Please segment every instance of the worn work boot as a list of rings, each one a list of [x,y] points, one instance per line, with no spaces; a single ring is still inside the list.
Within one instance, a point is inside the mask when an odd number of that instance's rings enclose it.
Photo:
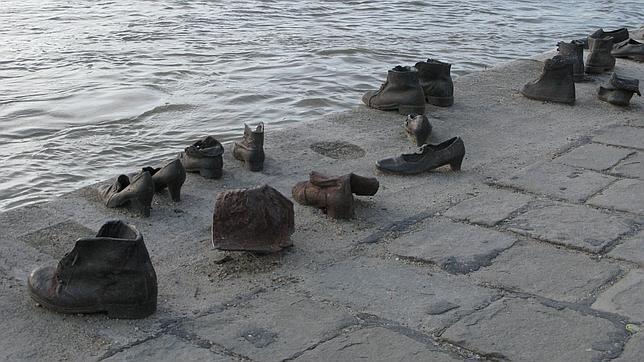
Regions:
[[[419,80],[425,96],[427,103],[438,106],[445,107],[451,106],[454,100],[453,95],[453,83],[450,72],[451,68],[451,64],[442,62],[434,59],[429,59],[425,62],[418,62],[415,66],[419,73]]]
[[[353,194],[359,195],[370,196],[374,195],[377,191],[379,187],[378,181],[374,178],[360,176],[352,173],[341,176],[327,176],[317,172],[311,172],[309,180],[297,183],[292,190],[292,196],[299,204],[313,206],[322,209],[328,216],[338,219],[351,219],[354,215],[354,201]]]
[[[572,59],[573,63],[573,80],[576,82],[583,81],[585,78],[583,56],[583,43],[575,40],[574,40],[569,43],[565,42],[560,42],[557,44],[559,53],[563,57]]]
[[[154,193],[154,182],[149,172],[144,170],[131,180],[125,175],[121,175],[111,184],[99,188],[99,196],[105,203],[108,208],[114,208],[123,206],[127,206],[139,212],[143,216],[147,218],[150,214],[151,205]]]
[[[249,170],[255,172],[262,171],[265,158],[265,155],[263,147],[264,141],[264,123],[260,122],[254,131],[246,124],[244,124],[244,136],[241,142],[234,142],[233,155],[235,159],[245,162]]]
[[[432,131],[432,127],[430,123],[428,118],[424,115],[408,115],[404,125],[405,130],[415,141],[418,146],[420,146],[425,143]]]
[[[397,110],[400,114],[409,114],[414,113],[419,114],[423,114],[425,110],[425,99],[424,94],[419,82],[418,72],[415,68],[409,67],[396,66],[396,67],[388,71],[387,80],[381,86],[379,90],[368,91],[363,95],[362,100],[366,106],[376,109],[386,111],[393,111]]]
[[[464,143],[460,137],[455,137],[436,145],[424,144],[418,153],[410,154],[403,154],[397,157],[381,160],[376,163],[376,168],[386,172],[405,175],[426,172],[445,165],[449,165],[453,171],[461,170],[461,166],[465,153]]]
[[[614,56],[618,58],[627,58],[638,61],[644,62],[644,43],[641,43],[633,39],[629,39],[628,41],[622,43],[615,46],[611,53]]]
[[[82,238],[77,240],[74,248],[61,259],[57,266],[44,266],[32,271],[28,279],[29,296],[42,306],[57,312],[73,314],[80,313],[105,313],[112,318],[143,318],[155,312],[157,304],[157,278],[142,236],[135,228],[120,221],[109,221],[102,226],[96,237]]]
[[[628,106],[629,102],[635,92],[638,96],[642,96],[639,90],[639,80],[637,79],[623,77],[619,77],[616,73],[613,73],[607,85],[601,86],[598,91],[598,98],[609,103],[620,106]]]
[[[585,67],[585,73],[592,73],[596,74],[612,70],[615,65],[615,58],[611,53],[613,46],[612,38],[600,38],[602,39],[589,38],[589,53],[586,60]]]
[[[610,38],[614,44],[622,42],[629,38],[629,33],[627,28],[621,28],[611,31],[605,31],[601,28],[585,38],[580,40],[583,44],[585,49],[589,49],[589,44],[588,39],[591,38],[597,39],[606,38]]]
[[[521,91],[524,96],[528,98],[537,100],[572,104],[575,100],[575,87],[573,77],[573,62],[569,59],[558,55],[550,59],[546,60],[543,69],[542,73],[537,80],[526,84]]]
[[[202,176],[206,178],[216,179],[221,178],[222,174],[224,149],[220,142],[211,136],[207,136],[205,139],[197,141],[190,146],[185,148],[184,152],[180,154],[179,158],[186,171],[191,172],[197,172]]]
[[[186,178],[186,171],[179,159],[176,159],[160,168],[145,167],[143,170],[149,172],[152,176],[155,192],[159,192],[163,190],[167,187],[173,201],[178,202],[180,201],[180,190]]]

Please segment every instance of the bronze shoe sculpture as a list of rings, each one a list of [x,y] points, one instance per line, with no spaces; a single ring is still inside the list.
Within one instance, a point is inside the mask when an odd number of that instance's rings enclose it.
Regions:
[[[564,57],[572,59],[573,64],[573,80],[577,82],[585,80],[584,64],[583,59],[583,43],[576,40],[574,40],[569,43],[567,42],[559,42],[557,45],[559,54]]]
[[[293,203],[279,192],[268,185],[260,187],[248,189],[230,190],[222,192],[217,195],[213,214],[212,233],[212,245],[219,250],[240,251],[248,251],[260,253],[276,252],[291,246],[290,236],[294,231],[294,214]]]
[[[213,179],[219,179],[222,175],[224,149],[220,142],[210,135],[202,140],[197,141],[190,146],[185,148],[184,152],[180,153],[180,161],[187,172],[197,172],[203,177]]]
[[[614,57],[621,58],[627,58],[638,61],[644,62],[644,43],[641,43],[633,39],[629,39],[629,40],[615,46],[611,53]]]
[[[589,45],[588,38],[609,38],[615,44],[622,42],[629,39],[629,33],[627,28],[621,28],[610,31],[605,31],[601,28],[591,34],[585,38],[577,40],[584,45],[584,49],[588,49]]]
[[[297,183],[292,190],[292,196],[299,204],[313,206],[323,210],[326,214],[333,218],[340,219],[351,219],[354,215],[354,201],[353,194],[367,196],[371,196],[375,195],[379,187],[379,182],[374,178],[360,176],[352,173],[340,176],[327,176],[317,172],[311,172],[309,180]]]
[[[621,77],[614,72],[607,84],[600,87],[598,91],[598,98],[609,103],[623,107],[628,106],[633,94],[641,95],[639,88],[639,80],[631,78]]]
[[[596,74],[612,70],[615,65],[616,59],[611,53],[613,46],[613,42],[611,38],[589,38],[589,52],[585,64],[585,73],[594,73]]]
[[[558,55],[545,61],[542,73],[538,79],[525,85],[521,91],[524,96],[528,98],[537,100],[572,104],[575,100],[575,90],[573,64],[573,60]]]
[[[454,87],[450,72],[451,68],[451,64],[439,61],[435,59],[429,59],[425,62],[417,62],[414,67],[418,70],[419,76],[419,81],[424,93],[427,103],[442,107],[447,107],[453,105],[454,99]]]
[[[430,123],[428,118],[424,115],[417,115],[413,114],[407,116],[404,126],[405,131],[413,138],[418,146],[425,144],[432,130],[432,127]]]
[[[148,171],[143,171],[130,179],[125,175],[120,175],[112,184],[104,186],[98,189],[100,197],[108,208],[114,208],[123,206],[127,206],[139,212],[143,217],[149,217],[154,191],[154,182],[151,175]]]
[[[28,278],[28,290],[32,299],[45,308],[58,312],[71,314],[82,313],[107,313],[108,317],[129,319],[136,318],[143,318],[155,312],[157,305],[157,278],[142,236],[135,228],[120,221],[108,221],[100,229],[96,237],[82,238],[77,240],[73,249],[60,260],[57,266],[46,266],[38,268],[31,272]]]
[[[436,145],[426,144],[420,147],[420,152],[411,154],[403,154],[398,157],[380,160],[376,164],[377,169],[391,173],[404,175],[415,174],[426,172],[445,165],[449,165],[453,171],[461,170],[461,166],[465,153],[464,143],[460,137],[455,137]]]
[[[173,201],[178,202],[180,201],[180,194],[181,188],[186,178],[186,171],[179,159],[175,159],[175,160],[167,164],[160,168],[145,167],[143,170],[149,172],[152,176],[155,192],[160,192],[167,187]]]
[[[241,142],[234,142],[233,155],[235,159],[245,162],[249,170],[255,172],[262,171],[265,158],[265,155],[263,147],[264,141],[264,123],[261,121],[253,131],[247,124],[244,124],[244,136]]]
[[[379,90],[374,90],[366,92],[362,98],[363,103],[371,108],[386,111],[397,111],[401,114],[412,114],[410,113],[423,114],[425,111],[425,96],[419,81],[418,71],[412,67],[397,66],[388,71],[387,79],[381,86]]]

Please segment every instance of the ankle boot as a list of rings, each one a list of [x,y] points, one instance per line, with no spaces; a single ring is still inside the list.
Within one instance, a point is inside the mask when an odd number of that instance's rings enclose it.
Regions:
[[[583,56],[583,43],[575,40],[574,40],[569,43],[565,42],[560,42],[557,44],[559,53],[563,57],[572,59],[573,63],[573,80],[576,82],[583,81],[585,78]]]
[[[219,179],[222,175],[224,149],[220,142],[211,136],[207,137],[194,143],[190,146],[185,148],[184,152],[180,154],[179,158],[185,170],[189,172],[197,172],[203,177],[213,179]]]
[[[418,153],[410,154],[403,154],[398,157],[380,160],[376,164],[376,168],[381,171],[403,175],[416,174],[429,171],[445,165],[449,165],[453,171],[459,171],[465,154],[465,149],[463,141],[460,137],[455,137],[437,145],[425,144],[421,146]]]
[[[321,209],[328,215],[333,218],[340,219],[351,219],[354,215],[354,201],[353,194],[373,196],[379,188],[379,182],[374,178],[365,177],[353,174],[353,173],[341,176],[327,176],[317,172],[311,172],[309,181],[300,182],[295,185],[292,190],[292,196],[299,203],[303,205],[313,206]]]
[[[428,119],[425,115],[408,115],[404,125],[405,130],[415,141],[418,146],[420,146],[425,143],[432,131],[432,127]]]
[[[143,171],[130,180],[126,175],[120,175],[111,185],[107,185],[99,188],[99,195],[109,209],[123,206],[128,206],[139,212],[143,217],[149,217],[154,191],[154,183],[149,172]]]
[[[442,62],[434,59],[428,59],[427,62],[418,62],[415,66],[419,73],[419,80],[427,102],[436,106],[447,107],[453,105],[453,82],[450,74],[451,64]]]
[[[425,110],[425,101],[424,94],[419,82],[418,73],[416,69],[409,67],[396,66],[396,67],[388,71],[387,80],[381,86],[379,90],[368,91],[363,95],[362,100],[366,106],[376,109],[386,111],[393,111],[397,110],[400,114],[411,114],[409,113],[423,114]]]
[[[241,142],[234,142],[233,155],[237,160],[244,161],[251,172],[263,171],[263,164],[265,159],[265,155],[263,147],[264,139],[264,123],[260,122],[254,131],[246,124],[244,124],[244,136]]]
[[[173,201],[178,202],[180,201],[180,190],[186,178],[186,171],[179,159],[176,159],[160,168],[145,167],[143,170],[149,172],[152,176],[155,192],[160,192],[167,187]]]
[[[623,77],[619,77],[616,73],[613,73],[607,85],[601,86],[598,91],[598,99],[620,106],[628,106],[629,102],[635,92],[639,96],[641,96],[639,89],[639,80],[637,79]]]
[[[630,37],[627,28],[621,28],[611,31],[605,31],[601,28],[596,31],[587,37],[577,40],[583,44],[584,49],[588,49],[589,47],[588,39],[591,38],[599,39],[604,38],[611,38],[613,44],[616,44],[626,40]]]
[[[615,46],[611,53],[614,56],[618,58],[627,58],[642,62],[644,62],[644,43],[641,43],[633,39],[629,39],[629,40]]]
[[[611,53],[613,46],[612,38],[603,38],[599,39],[593,38],[589,38],[589,53],[586,60],[585,71],[587,73],[600,73],[612,70],[615,64],[615,58]]]
[[[38,268],[31,272],[28,279],[28,288],[31,298],[44,307],[60,313],[106,313],[111,318],[143,318],[155,312],[157,304],[157,278],[142,236],[135,228],[120,221],[109,221],[101,227],[96,237],[78,239],[74,248],[61,259],[57,266],[47,266]]]
[[[573,62],[569,59],[558,55],[550,59],[546,60],[541,74],[538,80],[526,84],[521,91],[524,96],[531,99],[572,104],[575,100],[575,87],[573,77]]]

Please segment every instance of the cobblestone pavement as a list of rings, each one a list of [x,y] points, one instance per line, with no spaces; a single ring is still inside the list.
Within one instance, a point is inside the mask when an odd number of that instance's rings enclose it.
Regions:
[[[223,179],[210,181],[191,174],[184,186],[182,202],[174,205],[166,194],[156,197],[151,217],[142,220],[124,210],[105,209],[97,199],[95,184],[46,203],[0,213],[0,316],[4,323],[0,335],[0,359],[13,360],[289,360],[445,361],[471,359],[542,361],[640,360],[644,351],[644,197],[644,101],[637,97],[624,109],[599,101],[594,94],[609,73],[577,85],[577,103],[573,106],[543,103],[526,99],[517,92],[524,83],[537,77],[543,65],[535,60],[523,60],[457,79],[455,106],[428,109],[434,129],[433,143],[458,135],[464,139],[467,153],[462,172],[443,170],[407,177],[375,173],[374,161],[413,149],[402,128],[403,116],[361,108],[283,130],[267,128],[265,172],[247,173],[226,149]],[[133,223],[143,234],[159,278],[159,311],[144,320],[112,320],[100,315],[60,315],[36,306],[26,294],[26,276],[33,267],[54,262],[72,248],[76,238],[93,235],[104,221],[117,218]],[[223,190],[268,183],[290,197],[290,188],[313,169],[337,175],[352,172],[379,177],[381,188],[374,197],[358,197],[355,221],[334,221],[315,209],[295,204],[296,226],[292,248],[279,254],[262,256],[214,251],[208,240],[215,194]],[[618,60],[616,71],[644,80],[644,64]]]

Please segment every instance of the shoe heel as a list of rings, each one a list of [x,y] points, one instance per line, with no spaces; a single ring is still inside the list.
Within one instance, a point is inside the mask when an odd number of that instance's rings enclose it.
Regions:
[[[425,107],[424,105],[420,106],[406,105],[399,105],[398,108],[398,113],[402,115],[416,114],[420,115],[425,113]]]
[[[130,304],[124,305],[114,304],[106,305],[105,308],[108,317],[115,319],[139,319],[144,318],[152,314],[156,311],[156,302],[147,302],[149,303],[137,304]]]
[[[462,162],[463,158],[460,158],[460,159],[450,162],[450,167],[452,171],[460,171],[461,169]]]
[[[248,162],[248,167],[250,171],[254,172],[258,172],[263,170],[263,162]]]
[[[453,97],[437,97],[427,96],[426,99],[427,103],[437,106],[444,107],[448,107],[453,105],[454,99]]]
[[[176,183],[178,184],[170,184],[167,186],[171,197],[174,202],[179,202],[180,200],[180,193],[182,185],[183,184]]]
[[[214,169],[201,168],[199,171],[200,175],[205,178],[214,179],[218,179],[222,177],[222,169],[216,168],[218,169]]]
[[[136,198],[130,201],[130,204],[132,208],[138,212],[144,217],[148,217],[150,216],[151,204],[152,199],[148,200],[144,200]]]

